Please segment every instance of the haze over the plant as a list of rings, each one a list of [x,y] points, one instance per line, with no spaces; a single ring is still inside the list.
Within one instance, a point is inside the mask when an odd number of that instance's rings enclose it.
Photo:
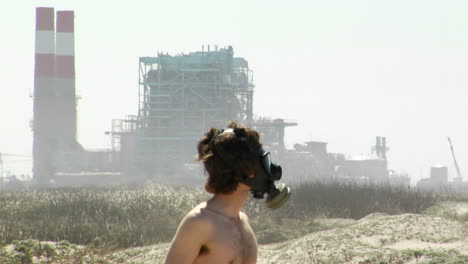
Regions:
[[[466,123],[468,72],[468,2],[461,0],[401,0],[385,1],[375,0],[227,1],[223,0],[185,1],[71,1],[30,1],[10,1],[0,12],[0,29],[2,33],[0,44],[0,153],[26,155],[22,157],[3,156],[5,169],[30,173],[32,141],[31,128],[34,54],[35,7],[46,6],[75,11],[76,81],[79,97],[78,127],[79,141],[87,148],[109,148],[111,139],[103,133],[110,129],[111,119],[137,113],[138,56],[155,56],[158,51],[173,54],[200,50],[202,45],[234,46],[235,56],[245,57],[254,73],[255,90],[254,99],[254,111],[257,115],[296,120],[300,126],[286,130],[286,143],[290,148],[295,143],[313,140],[329,142],[329,151],[352,155],[369,153],[376,136],[386,136],[390,149],[388,155],[390,168],[409,172],[414,180],[428,176],[430,166],[434,164],[449,165],[451,176],[456,176],[446,136],[452,138],[460,167],[468,179],[468,121]]]

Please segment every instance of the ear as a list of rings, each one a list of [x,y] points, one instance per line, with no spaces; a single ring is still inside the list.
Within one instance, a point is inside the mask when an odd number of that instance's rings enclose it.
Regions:
[[[242,183],[243,182],[249,179],[251,179],[255,177],[255,172],[239,172],[238,176],[239,175],[240,175],[237,180]]]
[[[247,177],[247,174],[246,174],[240,170],[236,170],[234,176],[237,181],[240,182],[244,181]]]

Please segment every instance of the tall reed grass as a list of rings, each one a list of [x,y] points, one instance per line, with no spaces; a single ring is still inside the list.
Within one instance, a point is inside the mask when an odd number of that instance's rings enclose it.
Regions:
[[[137,187],[101,188],[70,188],[0,193],[0,243],[10,243],[14,240],[36,239],[44,241],[57,241],[66,240],[73,243],[118,248],[124,248],[170,241],[182,217],[194,206],[210,197],[202,190],[198,189],[169,187],[160,185],[148,185]],[[318,216],[348,218],[357,219],[374,212],[381,212],[390,214],[409,213],[419,213],[438,202],[440,197],[432,194],[401,187],[380,186],[334,183],[317,183],[303,183],[293,187],[291,199],[280,210],[270,211],[264,204],[263,200],[250,199],[244,209],[250,217],[252,225],[256,233],[260,234],[259,242],[264,243],[276,242],[299,235],[301,228]]]
[[[92,244],[122,248],[146,245],[169,240],[175,231],[180,220],[187,211],[207,196],[200,191],[184,188],[171,188],[157,185],[145,186],[146,187],[103,189],[91,188],[39,190],[35,191],[9,192],[0,194],[0,241],[7,243],[14,240],[35,239],[49,241],[56,241],[65,240],[79,244]]]
[[[361,184],[350,182],[329,182],[327,183],[315,182],[313,183],[305,183],[296,187],[292,203],[295,207],[294,213],[307,215],[312,214],[317,215],[323,215],[327,217],[333,217],[359,219],[371,213],[377,212],[381,212],[389,214],[414,213],[420,213],[429,207],[441,200],[448,198],[439,194],[410,188],[409,186],[398,186],[375,184]]]

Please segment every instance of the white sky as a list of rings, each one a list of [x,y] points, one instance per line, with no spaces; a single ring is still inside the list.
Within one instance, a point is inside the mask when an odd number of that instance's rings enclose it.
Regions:
[[[391,168],[409,172],[414,180],[428,176],[430,166],[434,164],[446,164],[454,177],[453,162],[446,137],[451,136],[462,172],[468,175],[468,124],[466,120],[468,71],[468,1],[402,0],[341,0],[305,1],[239,0],[159,1],[155,0],[113,1],[68,0],[52,1],[11,1],[0,12],[0,143],[0,153],[31,155],[32,136],[29,124],[32,118],[32,105],[34,50],[35,7],[46,6],[75,11],[76,81],[79,100],[79,141],[87,148],[108,148],[111,140],[103,134],[110,126],[111,119],[137,113],[138,56],[156,56],[157,51],[176,53],[200,50],[202,45],[234,46],[235,55],[246,58],[254,72],[255,91],[254,100],[254,112],[261,115],[296,120],[300,126],[286,130],[287,146],[310,140],[329,141],[329,151],[350,154],[368,154],[376,136],[386,136],[390,149],[388,156]],[[30,173],[30,157],[15,158],[6,156],[4,169],[18,171],[24,167]]]

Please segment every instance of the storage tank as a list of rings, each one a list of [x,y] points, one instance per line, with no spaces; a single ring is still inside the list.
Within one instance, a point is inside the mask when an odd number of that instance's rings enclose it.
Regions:
[[[448,168],[447,166],[439,165],[435,165],[431,167],[430,176],[431,180],[435,181],[439,183],[447,183],[448,181]]]

